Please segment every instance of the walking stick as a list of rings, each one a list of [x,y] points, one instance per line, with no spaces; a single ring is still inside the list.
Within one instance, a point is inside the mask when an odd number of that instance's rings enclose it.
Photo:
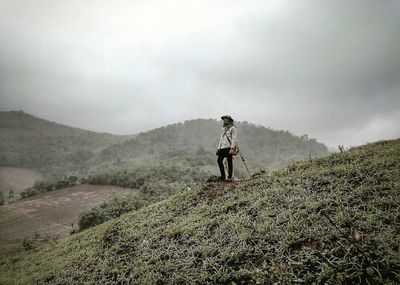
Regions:
[[[242,161],[243,162],[248,173],[250,178],[250,180],[252,176],[249,170],[247,165],[243,154],[241,150],[237,144],[237,148],[239,149],[239,155]]]

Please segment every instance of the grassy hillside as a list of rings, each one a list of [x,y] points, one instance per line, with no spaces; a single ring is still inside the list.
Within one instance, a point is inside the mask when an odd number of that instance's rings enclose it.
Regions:
[[[42,249],[19,254],[11,258],[0,261],[0,279],[2,284],[66,284],[132,284],[175,284],[179,283],[212,284],[286,284],[290,283],[317,284],[400,284],[400,274],[400,139],[370,144],[326,157],[297,162],[271,173],[259,173],[254,179],[234,184],[225,184],[209,181],[200,187],[191,189],[175,195],[169,199],[123,215],[119,218],[62,239],[57,242],[45,245]]]
[[[66,175],[79,174],[91,166],[87,164],[88,159],[92,158],[97,152],[113,144],[121,142],[133,136],[118,136],[105,133],[98,133],[77,128],[70,127],[45,120],[20,111],[10,111],[8,112],[0,112],[0,166],[24,167],[37,169],[47,177]]]

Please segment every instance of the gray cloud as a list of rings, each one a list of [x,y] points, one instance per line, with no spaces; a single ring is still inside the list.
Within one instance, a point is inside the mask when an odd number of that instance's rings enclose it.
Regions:
[[[256,1],[251,4],[241,1],[172,1],[168,4],[158,1],[141,2],[121,1],[112,2],[100,1],[95,5],[79,2],[42,1],[0,1],[0,99],[2,108],[22,109],[45,118],[85,128],[116,133],[132,133],[192,118],[218,118],[222,114],[229,113],[238,119],[287,130],[297,134],[305,133],[331,146],[339,144],[354,145],[380,139],[399,137],[400,101],[400,1]]]

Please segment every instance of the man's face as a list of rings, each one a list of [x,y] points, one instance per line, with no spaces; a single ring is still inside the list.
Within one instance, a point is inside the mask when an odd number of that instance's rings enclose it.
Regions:
[[[228,123],[231,121],[227,118],[224,118],[223,121],[226,125]]]

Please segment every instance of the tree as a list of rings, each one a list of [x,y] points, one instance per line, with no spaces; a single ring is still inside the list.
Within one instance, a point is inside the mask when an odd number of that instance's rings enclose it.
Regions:
[[[0,205],[4,205],[5,201],[4,193],[1,191],[0,192]]]
[[[14,192],[11,188],[11,190],[9,190],[8,199],[8,201],[13,201],[13,200],[15,196]]]

